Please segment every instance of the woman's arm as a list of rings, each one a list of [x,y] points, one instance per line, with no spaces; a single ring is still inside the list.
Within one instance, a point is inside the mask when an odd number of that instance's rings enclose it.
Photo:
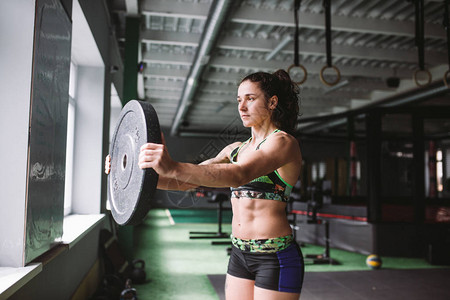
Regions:
[[[182,182],[171,178],[160,176],[159,177],[157,185],[157,189],[164,190],[189,191],[198,187],[198,185],[190,184],[186,182]]]
[[[189,183],[189,180],[184,181],[178,180],[175,178],[166,177],[161,175],[160,174],[157,185],[157,189],[166,190],[170,190],[185,191],[194,189],[200,186],[197,184],[193,184]],[[230,155],[232,150],[237,147],[242,143],[237,142],[227,146],[215,157],[202,162],[200,165],[205,165],[230,162]],[[105,157],[105,174],[109,175],[111,168],[111,158],[109,154]]]
[[[262,146],[259,150],[240,159],[238,164],[220,163],[221,160],[213,164],[198,165],[173,161],[170,156],[164,144],[145,144],[141,149],[139,164],[140,168],[151,168],[155,169],[157,173],[166,177],[175,179],[179,181],[201,186],[214,187],[236,187],[247,183],[256,178],[267,174],[285,165],[290,164],[294,167],[299,169],[301,164],[301,155],[299,145],[295,138],[283,132],[279,134],[273,135]]]
[[[163,190],[172,190],[185,191],[197,188],[200,185],[190,183],[190,178],[184,181],[178,180],[175,178],[165,177],[160,175],[159,178],[157,188]],[[234,143],[227,146],[215,157],[204,161],[198,165],[206,165],[222,163],[230,163],[229,157],[233,149],[239,146],[240,142]]]

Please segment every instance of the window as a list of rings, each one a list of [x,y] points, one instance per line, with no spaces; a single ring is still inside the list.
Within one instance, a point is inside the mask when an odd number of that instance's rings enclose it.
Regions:
[[[74,146],[75,120],[75,95],[76,85],[77,67],[72,61],[70,68],[69,96],[67,128],[66,160],[65,181],[64,204],[64,214],[65,216],[71,213],[72,207],[72,197],[73,175],[73,168]]]
[[[436,170],[437,188],[438,192],[442,192],[443,190],[443,174],[444,176],[443,167],[443,154],[441,149],[438,149],[437,153],[436,151]]]

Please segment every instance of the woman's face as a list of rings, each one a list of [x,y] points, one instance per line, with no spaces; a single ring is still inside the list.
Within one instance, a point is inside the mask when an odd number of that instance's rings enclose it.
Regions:
[[[239,113],[244,126],[247,127],[261,126],[265,121],[270,121],[271,113],[266,100],[263,92],[259,87],[258,83],[255,83],[247,80],[241,83],[238,89],[238,93],[237,97]]]

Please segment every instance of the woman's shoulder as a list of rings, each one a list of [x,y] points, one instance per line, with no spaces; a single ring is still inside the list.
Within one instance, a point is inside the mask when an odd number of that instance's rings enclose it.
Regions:
[[[298,140],[292,135],[284,131],[280,130],[273,135],[273,140],[277,140],[284,143],[291,143],[299,145],[298,144]]]
[[[301,154],[299,142],[294,136],[284,131],[280,130],[272,136],[268,144],[270,145],[279,151],[287,151],[290,155],[295,155],[299,154],[301,157]]]

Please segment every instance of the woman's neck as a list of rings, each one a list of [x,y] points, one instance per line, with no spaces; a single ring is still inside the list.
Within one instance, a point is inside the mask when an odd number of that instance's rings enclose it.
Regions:
[[[252,128],[252,140],[251,142],[255,144],[258,144],[266,138],[273,132],[278,128],[273,124],[272,123],[267,126],[253,127]]]

